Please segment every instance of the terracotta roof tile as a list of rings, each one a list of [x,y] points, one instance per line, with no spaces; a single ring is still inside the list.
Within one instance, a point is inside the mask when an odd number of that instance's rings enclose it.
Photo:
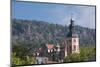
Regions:
[[[55,46],[52,44],[48,44],[46,45],[48,49],[53,49]]]

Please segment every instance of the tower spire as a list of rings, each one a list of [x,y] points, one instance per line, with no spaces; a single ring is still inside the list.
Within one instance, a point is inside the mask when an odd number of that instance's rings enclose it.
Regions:
[[[75,31],[74,21],[73,18],[73,14],[71,14],[71,16],[69,28],[69,32],[67,36],[68,37],[77,37],[77,35]]]
[[[71,13],[71,17],[70,22],[72,25],[74,21],[73,18],[73,13]]]

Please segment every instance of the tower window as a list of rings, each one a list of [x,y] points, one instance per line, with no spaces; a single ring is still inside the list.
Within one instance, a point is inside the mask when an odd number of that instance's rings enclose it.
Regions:
[[[76,49],[76,45],[74,45],[74,50],[73,48],[74,52]]]
[[[74,42],[76,42],[76,39],[74,39]]]

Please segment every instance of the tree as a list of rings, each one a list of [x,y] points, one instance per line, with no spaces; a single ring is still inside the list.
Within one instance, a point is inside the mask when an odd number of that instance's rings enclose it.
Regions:
[[[94,47],[82,47],[84,48],[80,48],[80,53],[78,54],[74,54],[76,53],[68,55],[64,60],[64,62],[79,62],[83,61],[81,62],[86,61],[95,61],[96,59],[96,53],[94,52],[96,52]]]
[[[13,53],[12,54],[12,66],[21,65],[34,64],[36,64],[36,59],[35,58],[31,56],[27,56],[23,58],[17,57],[15,52]]]

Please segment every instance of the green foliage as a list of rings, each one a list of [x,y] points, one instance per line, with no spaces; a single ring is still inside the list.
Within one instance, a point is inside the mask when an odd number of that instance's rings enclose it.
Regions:
[[[80,61],[80,55],[78,54],[71,54],[67,56],[64,60],[64,62],[76,62]]]
[[[21,58],[17,56],[16,55],[15,51],[13,54],[12,52],[12,66],[17,65],[22,65],[31,64],[35,64],[36,62],[35,58],[30,56],[27,56],[23,58]]]
[[[12,49],[12,65],[22,65],[26,64],[24,65],[29,64],[35,64],[36,62],[35,58],[33,57],[30,51],[30,49],[25,47],[21,45],[13,44]]]
[[[42,45],[45,45],[47,43],[55,44],[58,43],[62,44],[62,40],[66,37],[66,35],[68,32],[68,26],[64,26],[57,24],[51,24],[47,22],[41,21],[32,20],[34,21],[27,20],[15,19],[13,19],[12,22],[12,52],[13,50],[12,55],[12,64],[15,65],[32,64],[34,64],[36,62],[35,58],[31,56],[32,53],[30,52],[36,48],[41,47],[46,47]],[[79,55],[75,54],[72,54],[65,58],[64,61],[67,62],[85,61],[95,60],[95,48],[91,48],[92,47],[90,46],[95,46],[95,29],[91,29],[79,26],[75,26],[75,29],[79,36],[80,42],[80,46],[83,47],[85,47],[80,49],[80,53]],[[86,47],[90,47],[90,48],[85,48]]]
[[[65,38],[67,34],[69,29],[68,30],[68,26],[65,26],[57,24],[51,24],[47,22],[43,21],[29,20],[13,19],[12,22],[12,42],[17,42],[17,43],[19,42],[25,45],[26,44],[31,44],[27,46],[29,46],[34,45],[34,49],[36,47],[40,47],[41,45],[39,44],[46,43],[54,43],[54,44],[58,42],[58,43],[62,43],[60,42]],[[79,46],[83,47],[83,46],[87,47],[91,46],[95,46],[95,29],[92,29],[79,26],[75,26],[75,30],[78,35],[79,35],[80,43],[81,45]]]
[[[20,58],[16,57],[16,53],[13,53],[12,56],[12,65],[18,65],[22,64],[22,60]]]
[[[95,47],[83,47],[85,48],[81,48],[80,57],[81,57],[81,61],[86,61],[95,60],[96,56],[96,51]]]
[[[70,57],[71,56],[68,56],[64,58],[64,62],[71,62]]]
[[[95,61],[96,59],[95,48],[93,47],[84,47],[80,49],[80,54],[71,54],[66,57],[65,56],[64,62],[74,62],[87,61]]]
[[[70,55],[69,55],[71,63],[72,62],[76,62],[80,61],[80,55],[78,54],[72,54]]]

